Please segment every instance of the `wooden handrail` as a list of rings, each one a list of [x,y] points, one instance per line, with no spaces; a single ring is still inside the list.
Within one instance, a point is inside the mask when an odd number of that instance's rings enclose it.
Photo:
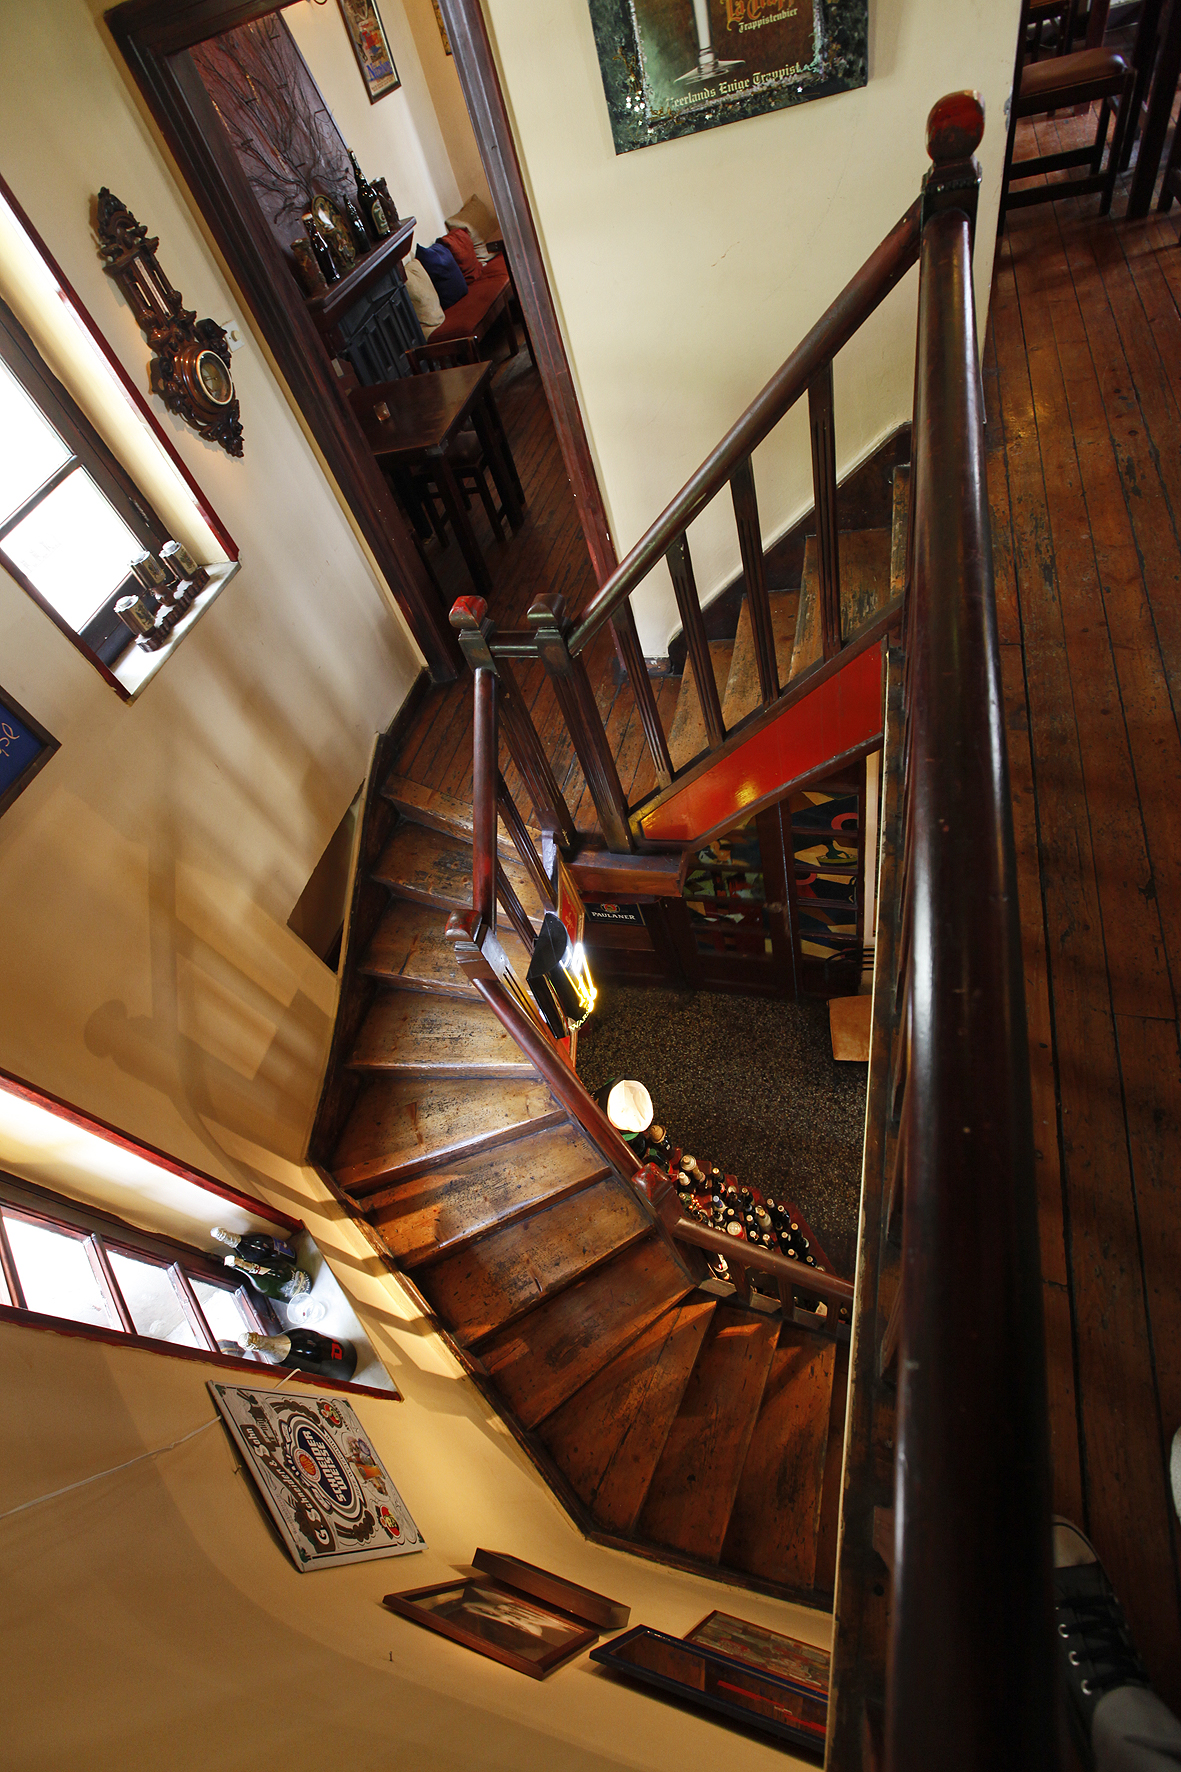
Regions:
[[[472,803],[473,823],[473,866],[472,903],[474,912],[490,929],[495,930],[498,862],[498,761],[497,678],[492,669],[480,668],[475,672],[474,687],[473,771]]]
[[[569,639],[570,650],[578,655],[705,506],[730,479],[736,467],[760,444],[917,260],[920,232],[920,200],[916,200],[866,260],[802,341],[600,589],[579,620]]]
[[[971,267],[971,233],[978,173],[967,168],[983,127],[982,107],[958,94],[933,110],[927,133],[935,161],[924,191],[913,468],[914,540],[906,695],[910,729],[906,782],[909,933],[896,1002],[908,1006],[902,1158],[905,1179],[896,1445],[894,1577],[886,1732],[887,1772],[978,1772],[1056,1767],[1056,1681],[1049,1545],[1050,1485],[1033,1145],[1019,919],[993,582]]]

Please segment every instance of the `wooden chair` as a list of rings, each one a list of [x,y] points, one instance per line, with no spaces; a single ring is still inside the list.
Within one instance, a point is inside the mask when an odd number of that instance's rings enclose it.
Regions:
[[[470,495],[473,491],[480,499],[497,539],[504,540],[503,511],[496,505],[489,482],[485,455],[473,425],[464,425],[448,451],[449,462],[466,504],[470,508]],[[445,512],[429,470],[399,471],[399,488],[415,526],[425,539],[433,532],[442,547],[448,546]],[[429,374],[455,365],[481,363],[478,341],[472,336],[432,345],[428,342],[405,350],[405,361],[412,374]]]
[[[429,340],[423,345],[409,348],[405,354],[406,362],[414,374],[430,373],[456,364],[474,364],[482,361],[478,339],[472,337],[433,343]],[[524,505],[524,494],[495,400],[490,401],[490,416],[505,464],[512,479],[518,497]],[[480,464],[486,465],[474,429],[466,426],[459,438],[474,463],[478,450]],[[500,533],[501,511],[494,520],[485,482],[475,486],[494,527]]]
[[[1130,120],[1134,72],[1117,52],[1099,46],[1075,51],[1071,46],[1078,0],[1024,0],[1018,39],[999,223],[1002,228],[1009,209],[1097,191],[1101,193],[1100,214],[1109,212],[1126,128]],[[1090,146],[1049,153],[1016,162],[1013,157],[1017,120],[1092,103],[1101,101],[1095,140]],[[1079,166],[1089,168],[1083,175],[1013,191],[1012,183]],[[1114,99],[1117,103],[1115,128],[1105,171],[1101,168]],[[1034,59],[1047,34],[1051,34],[1056,53],[1044,59]]]

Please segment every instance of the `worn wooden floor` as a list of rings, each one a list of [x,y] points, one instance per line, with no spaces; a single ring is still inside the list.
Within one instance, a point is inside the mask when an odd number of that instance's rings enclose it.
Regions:
[[[1121,1596],[1159,1692],[1181,1712],[1181,1604],[1178,1535],[1167,1475],[1168,1444],[1181,1422],[1181,1073],[1176,996],[1181,982],[1181,758],[1177,714],[1181,683],[1181,260],[1177,213],[1126,224],[1119,192],[1110,218],[1099,218],[1096,196],[1011,213],[997,261],[984,370],[988,456],[1033,1063],[1056,1508],[1089,1531]],[[1066,118],[1038,128],[1042,151],[1074,144],[1084,124]]]
[[[1091,1533],[1123,1599],[1159,1692],[1181,1712],[1181,1562],[1167,1475],[1168,1446],[1181,1418],[1181,1092],[1176,993],[1181,984],[1181,376],[1181,213],[1124,223],[1125,178],[1109,219],[1098,218],[1096,196],[1013,213],[998,255],[984,368],[988,453],[1033,1060],[1056,1507]],[[541,589],[558,589],[578,609],[594,588],[536,376],[522,360],[499,374],[499,395],[529,499],[529,523],[513,544],[490,547],[496,619],[513,627]],[[470,790],[470,692],[466,683],[429,699],[400,766],[416,780],[461,796]],[[640,791],[646,770],[629,692],[613,683],[609,642],[588,660],[629,791]],[[591,814],[547,685],[533,672],[525,690],[584,827]],[[471,590],[455,547],[436,560],[448,598]],[[1038,127],[1044,148],[1072,144],[1085,123],[1068,117]],[[660,688],[667,726],[677,680]]]

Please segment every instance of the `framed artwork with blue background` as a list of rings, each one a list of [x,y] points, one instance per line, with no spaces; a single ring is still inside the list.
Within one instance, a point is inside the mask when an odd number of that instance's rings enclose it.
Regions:
[[[58,742],[17,702],[0,687],[0,815],[5,812],[58,748]]]

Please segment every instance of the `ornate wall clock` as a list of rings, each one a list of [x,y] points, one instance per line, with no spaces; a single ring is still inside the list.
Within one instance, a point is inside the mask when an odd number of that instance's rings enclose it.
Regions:
[[[119,284],[155,354],[150,365],[151,388],[177,414],[207,439],[220,444],[232,457],[243,455],[242,431],[225,330],[209,319],[196,320],[195,312],[184,309],[182,295],[170,283],[156,257],[159,239],[147,237],[147,230],[105,186],[97,197],[96,229],[105,272]]]

